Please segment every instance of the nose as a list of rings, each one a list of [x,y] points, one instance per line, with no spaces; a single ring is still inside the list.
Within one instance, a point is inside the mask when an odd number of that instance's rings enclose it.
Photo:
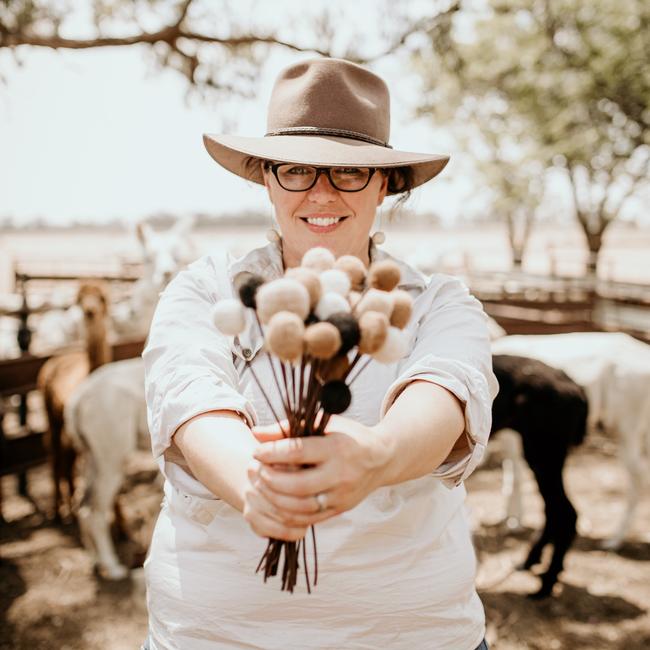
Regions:
[[[337,200],[337,195],[338,191],[332,186],[326,174],[325,173],[321,173],[318,178],[316,183],[308,192],[309,199],[313,202],[316,203],[326,204]]]

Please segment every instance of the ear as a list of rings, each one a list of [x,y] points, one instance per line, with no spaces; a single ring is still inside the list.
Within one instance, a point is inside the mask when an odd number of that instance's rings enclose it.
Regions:
[[[380,206],[383,202],[385,198],[387,193],[388,181],[388,173],[381,173],[382,178],[382,182],[380,188],[377,201],[377,206]]]
[[[138,239],[143,247],[146,247],[146,243],[150,236],[152,232],[152,228],[148,223],[144,222],[138,222],[136,226],[136,232]]]
[[[180,219],[173,225],[172,230],[176,235],[184,237],[191,231],[194,225],[195,221],[195,215],[191,215]]]

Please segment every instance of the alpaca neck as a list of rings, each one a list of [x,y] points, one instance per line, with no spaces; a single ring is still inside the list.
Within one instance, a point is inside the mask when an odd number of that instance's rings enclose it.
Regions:
[[[86,347],[89,365],[89,370],[92,371],[102,365],[112,360],[111,347],[108,345],[106,323],[102,319],[95,322],[87,323],[87,336]]]

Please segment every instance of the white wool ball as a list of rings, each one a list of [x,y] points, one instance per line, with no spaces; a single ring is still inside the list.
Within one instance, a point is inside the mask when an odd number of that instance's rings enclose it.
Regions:
[[[262,323],[267,324],[273,315],[281,311],[286,311],[294,313],[304,320],[308,316],[310,307],[310,294],[303,284],[294,279],[286,278],[280,278],[261,285],[256,294],[257,313]]]
[[[401,330],[395,327],[389,326],[385,342],[380,349],[371,355],[374,359],[382,363],[393,363],[399,360],[407,353],[408,347],[408,342],[407,335]]]
[[[244,307],[239,300],[233,299],[222,299],[213,307],[212,317],[214,325],[224,334],[234,336],[240,333],[244,330],[246,324]]]
[[[315,309],[315,314],[320,320],[324,320],[333,314],[340,312],[350,312],[350,306],[347,300],[341,295],[337,293],[329,292],[323,294]]]
[[[351,286],[351,282],[348,274],[341,270],[333,269],[329,269],[321,273],[319,277],[322,288],[324,293],[332,292],[345,296],[349,293]]]
[[[323,247],[316,247],[307,251],[302,258],[301,266],[319,271],[324,271],[333,268],[336,260],[332,252]]]
[[[389,319],[393,310],[393,296],[388,292],[372,288],[365,292],[359,301],[356,305],[355,310],[356,314],[360,315],[367,311],[374,311],[385,314]]]

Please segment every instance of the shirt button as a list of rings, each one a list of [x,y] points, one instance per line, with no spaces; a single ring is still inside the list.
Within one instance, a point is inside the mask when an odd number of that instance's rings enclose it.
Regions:
[[[242,351],[243,355],[245,359],[250,359],[252,355],[252,350],[248,348],[244,348]]]

